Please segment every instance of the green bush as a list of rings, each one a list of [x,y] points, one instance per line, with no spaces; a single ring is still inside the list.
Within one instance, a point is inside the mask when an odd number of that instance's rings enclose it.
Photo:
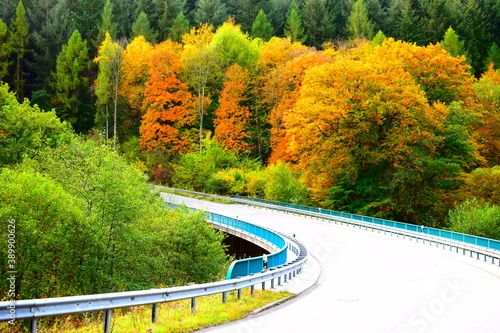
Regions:
[[[449,218],[450,230],[457,232],[464,233],[489,238],[500,239],[500,206],[481,201],[475,198],[467,200],[449,212]]]
[[[189,282],[198,283],[212,281],[222,276],[227,257],[222,244],[223,236],[211,227],[203,214],[168,210],[158,194],[145,185],[146,177],[136,169],[128,165],[124,158],[106,146],[92,141],[76,138],[68,144],[43,150],[34,158],[28,159],[18,167],[20,171],[4,170],[1,175],[1,198],[0,211],[2,232],[6,232],[8,220],[15,219],[19,226],[18,240],[24,247],[19,249],[21,278],[19,295],[24,298],[49,297],[131,290],[177,285]]]

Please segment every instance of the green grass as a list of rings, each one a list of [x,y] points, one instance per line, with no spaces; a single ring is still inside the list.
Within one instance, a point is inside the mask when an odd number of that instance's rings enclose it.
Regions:
[[[234,204],[234,202],[233,201],[215,198],[204,196],[202,195],[192,194],[180,192],[169,190],[164,189],[160,189],[156,188],[161,192],[166,193],[173,194],[186,197],[197,199],[214,202],[228,204]]]
[[[192,315],[190,307],[190,300],[185,300],[158,304],[157,309],[158,316],[155,325],[151,321],[151,306],[142,306],[124,309],[118,309],[113,312],[111,328],[111,332],[122,333],[150,332],[154,333],[165,332],[191,332],[204,328],[218,325],[244,318],[252,311],[265,305],[293,295],[286,292],[275,292],[267,290],[255,290],[252,297],[248,288],[242,291],[242,299],[238,300],[236,291],[227,294],[227,301],[224,305],[221,300],[221,293],[196,299],[196,313]],[[70,332],[81,333],[101,333],[103,329],[103,316],[101,312],[99,315],[67,316],[52,320],[49,328],[45,322],[40,321],[37,332],[42,333]],[[1,324],[0,331],[12,328]],[[24,332],[21,328],[18,332]]]

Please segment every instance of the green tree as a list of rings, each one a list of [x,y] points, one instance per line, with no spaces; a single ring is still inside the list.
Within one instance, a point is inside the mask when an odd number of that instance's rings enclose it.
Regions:
[[[267,41],[273,36],[274,32],[274,30],[264,11],[261,9],[258,14],[253,23],[252,28],[252,37],[255,38],[260,38],[265,41]]]
[[[189,33],[190,25],[184,14],[180,12],[175,19],[172,25],[172,28],[170,29],[168,37],[172,40],[179,43],[182,42],[182,36],[187,33]]]
[[[380,45],[384,42],[383,41],[387,39],[387,38],[383,32],[382,31],[378,31],[378,32],[374,37],[371,42],[372,47],[373,46]]]
[[[42,26],[39,30],[35,30],[31,35],[33,44],[32,63],[30,63],[30,71],[36,75],[35,82],[31,84],[32,89],[47,90],[51,79],[51,71],[55,68],[57,56],[61,50],[63,44],[67,42],[75,29],[75,24],[73,20],[67,18],[71,16],[67,0],[57,2],[52,8],[48,9],[47,15]],[[43,106],[47,108],[51,108],[50,102],[46,101]],[[31,97],[33,101],[34,92]],[[40,100],[36,102],[40,103]]]
[[[450,26],[454,27],[458,27],[463,20],[463,9],[460,0],[434,0],[430,1],[421,1],[421,11],[420,15],[426,36],[427,42],[436,43],[442,39],[446,31]]]
[[[131,36],[132,40],[134,38],[142,35],[149,43],[155,44],[157,41],[157,35],[151,28],[149,20],[147,15],[145,12],[141,12],[132,26],[132,31]]]
[[[78,30],[75,30],[69,40],[67,44],[63,45],[62,50],[57,58],[56,67],[56,72],[52,72],[53,81],[51,86],[55,91],[57,100],[62,104],[58,111],[62,119],[67,120],[79,131],[93,123],[92,117],[79,109],[82,103],[82,96],[88,88],[88,78],[84,76],[84,72],[88,69],[88,50],[86,41],[83,40]]]
[[[257,60],[259,55],[259,50],[258,46],[250,40],[249,36],[241,31],[240,27],[231,22],[225,22],[222,26],[218,28],[210,44],[212,48],[216,51],[219,57],[222,72],[224,72],[234,63],[238,63],[242,68],[251,69]]]
[[[199,24],[204,23],[210,24],[216,27],[220,26],[228,17],[227,6],[220,0],[198,0],[196,8],[194,12],[194,18],[195,22]]]
[[[349,38],[352,39],[363,38],[368,39],[372,39],[374,35],[374,27],[372,23],[369,19],[367,10],[365,4],[363,0],[357,0],[354,4],[352,8],[351,12],[348,18],[348,24],[347,29],[349,33]]]
[[[118,26],[114,21],[113,10],[113,4],[111,0],[106,0],[102,13],[101,24],[99,27],[98,33],[94,42],[94,46],[98,49],[106,37],[106,33],[110,34],[112,38],[117,38]]]
[[[33,171],[16,171],[5,168],[0,173],[0,208],[1,228],[0,233],[2,246],[7,249],[7,235],[8,225],[15,227],[16,271],[16,299],[28,299],[59,296],[76,295],[86,290],[80,287],[86,284],[89,273],[85,271],[84,263],[94,240],[98,241],[91,233],[89,228],[85,224],[85,216],[78,199],[66,192],[61,185],[52,179]],[[2,264],[1,273],[6,274],[8,268],[6,255],[0,259]],[[8,290],[7,281],[0,282],[2,290]]]
[[[494,42],[491,46],[488,52],[488,54],[484,62],[484,68],[488,68],[489,64],[492,63],[494,64],[494,68],[499,71],[500,67],[500,47]]]
[[[26,16],[25,8],[22,1],[19,2],[16,9],[16,15],[10,26],[9,43],[15,58],[14,64],[13,85],[18,101],[22,101],[24,97],[24,85],[25,83],[23,65],[25,55],[29,52],[28,45],[29,47],[29,25]]]
[[[11,165],[21,163],[26,157],[34,154],[39,150],[47,146],[54,147],[69,140],[71,134],[71,130],[69,124],[62,122],[53,111],[43,112],[36,106],[31,106],[27,100],[19,103],[13,93],[9,92],[8,84],[5,84],[0,87],[0,166]]]
[[[280,36],[284,35],[284,31],[287,18],[287,15],[290,11],[292,5],[298,9],[298,6],[296,5],[294,0],[270,0],[270,6],[265,6],[264,2],[260,8],[270,15],[268,16],[275,30],[275,35]]]
[[[304,30],[301,17],[300,17],[298,8],[296,5],[292,4],[288,13],[287,12],[286,26],[285,24],[284,35],[290,38],[292,42],[303,42],[308,38],[304,34]]]
[[[443,39],[440,44],[447,52],[454,57],[459,57],[463,56],[467,58],[467,54],[464,48],[464,41],[461,40],[454,30],[450,27],[446,32]]]
[[[332,21],[332,16],[330,13],[326,0],[306,0],[303,5],[302,10],[302,19],[304,24],[305,34],[307,37],[306,43],[310,46],[320,47],[325,42],[332,39],[335,27]]]
[[[215,280],[225,265],[226,256],[220,241],[222,236],[209,227],[204,216],[200,214],[192,216],[186,212],[174,213],[166,208],[163,200],[147,186],[145,176],[138,170],[128,165],[124,158],[103,143],[101,137],[96,137],[94,141],[88,141],[78,138],[65,145],[41,152],[37,159],[30,161],[30,165],[37,171],[46,175],[61,184],[64,190],[71,195],[80,199],[81,207],[85,212],[86,220],[95,241],[89,242],[92,246],[92,252],[87,255],[85,262],[81,263],[88,272],[84,283],[91,287],[90,293],[98,293],[178,285],[189,282],[201,283]],[[199,244],[188,251],[183,245],[180,236],[185,237],[185,245]],[[198,267],[197,275],[193,273],[193,267]],[[190,272],[179,275],[179,272]]]
[[[302,182],[294,177],[288,165],[281,163],[277,163],[277,164],[269,166],[266,171],[268,175],[269,180],[265,188],[265,196],[270,200],[293,203],[296,204],[306,204],[308,200],[308,190]]]
[[[4,81],[9,71],[9,68],[11,64],[10,59],[11,52],[12,52],[9,40],[8,39],[8,29],[6,24],[0,19],[0,81]]]
[[[488,34],[488,28],[486,18],[477,1],[475,0],[468,0],[464,5],[463,12],[464,10],[464,18],[461,31],[464,36],[466,41],[465,45],[470,63],[476,75],[479,76],[479,74],[483,69],[483,61],[487,55],[490,37]]]
[[[488,203],[484,203],[479,200],[474,198],[475,199],[467,200],[449,212],[449,229],[453,231],[463,233],[500,240],[500,206]]]
[[[424,45],[424,35],[420,21],[416,15],[415,11],[412,7],[410,0],[393,0],[389,9],[389,23],[388,25],[391,32],[391,36],[393,36],[397,39],[417,43],[417,45]]]
[[[187,0],[163,0],[157,1],[158,25],[158,29],[160,32],[160,36],[163,40],[167,38],[173,25],[175,20],[179,14],[183,12]]]

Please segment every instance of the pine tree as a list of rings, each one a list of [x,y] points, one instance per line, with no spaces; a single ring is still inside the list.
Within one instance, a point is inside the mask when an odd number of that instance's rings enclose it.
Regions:
[[[372,39],[374,35],[374,27],[371,21],[369,20],[367,10],[363,0],[357,0],[354,4],[352,10],[348,19],[348,25],[347,29],[349,33],[349,38],[354,39],[359,38]]]
[[[101,25],[99,28],[98,34],[96,40],[94,41],[94,45],[97,49],[100,46],[106,37],[106,33],[110,34],[112,38],[116,38],[117,36],[118,27],[116,23],[114,23],[113,10],[113,5],[111,0],[107,0],[104,7],[102,14],[102,18]]]
[[[62,119],[67,120],[77,128],[85,122],[92,122],[94,119],[88,119],[88,116],[80,114],[81,96],[84,90],[88,90],[88,78],[82,74],[88,69],[88,51],[87,42],[83,40],[78,30],[75,30],[67,43],[63,47],[57,59],[56,66],[56,72],[52,73],[54,81],[51,85],[55,91],[57,100],[63,105],[58,111],[59,115]]]
[[[499,70],[500,68],[500,47],[494,42],[490,48],[487,56],[484,63],[484,68],[486,68],[487,69],[491,62],[493,65],[494,69]]]
[[[290,8],[289,12],[287,14],[287,18],[284,32],[285,36],[290,38],[292,42],[303,42],[308,38],[304,34],[304,30],[301,18],[298,11],[298,8],[294,3]]]
[[[440,44],[451,56],[456,57],[464,56],[467,57],[467,54],[464,48],[464,41],[461,40],[454,30],[450,27],[446,32],[442,41]]]
[[[141,35],[144,36],[147,41],[153,44],[155,44],[157,40],[157,35],[151,28],[149,20],[147,15],[145,12],[141,12],[138,17],[136,21],[132,26],[132,32],[131,37],[132,39]]]
[[[167,39],[167,35],[168,36],[176,18],[178,17],[179,13],[183,12],[187,0],[162,0],[158,13],[159,19],[159,24],[158,29],[160,32],[160,36],[162,40]]]
[[[468,0],[464,7],[464,19],[461,31],[465,32],[465,47],[469,56],[470,63],[476,75],[479,76],[480,71],[483,69],[483,61],[487,55],[490,37],[488,34],[488,28],[485,16],[478,3],[476,0]]]
[[[389,12],[389,27],[390,35],[397,39],[415,43],[422,46],[424,43],[424,35],[422,30],[421,23],[418,19],[415,12],[411,6],[410,0],[392,0]]]
[[[18,101],[21,102],[24,98],[24,85],[25,81],[23,71],[23,64],[25,55],[29,52],[28,48],[29,44],[29,25],[26,16],[25,8],[22,1],[19,1],[16,10],[16,15],[10,26],[9,44],[15,57],[14,65],[13,86]]]
[[[207,23],[212,25],[216,27],[220,26],[228,17],[227,6],[220,0],[199,0],[196,8],[194,12],[194,16],[195,22],[199,24],[203,23]]]
[[[31,87],[37,88],[43,90],[48,88],[51,77],[51,71],[55,68],[57,56],[61,50],[63,44],[67,43],[75,29],[75,25],[73,20],[67,18],[71,15],[67,0],[60,0],[57,4],[48,11],[46,19],[39,31],[35,31],[31,34],[34,51],[32,55],[33,61],[30,65],[30,70],[36,74],[35,83],[31,82]],[[34,99],[32,94],[31,99]]]
[[[371,42],[371,45],[374,47],[378,45],[381,45],[387,38],[384,33],[380,30],[379,30],[377,34],[374,37]]]
[[[326,0],[306,0],[302,8],[302,17],[305,31],[305,35],[307,35],[307,39],[306,43],[310,46],[320,47],[324,42],[332,39],[334,34],[335,27],[331,21],[332,17],[328,8]]]
[[[187,33],[189,32],[190,26],[189,22],[186,18],[184,14],[180,12],[174,21],[168,37],[172,40],[178,42],[182,42],[182,36]]]
[[[9,59],[12,51],[11,48],[10,43],[8,39],[8,29],[6,24],[0,19],[0,81],[4,81],[11,63]]]
[[[274,32],[274,30],[265,13],[262,9],[261,9],[258,14],[253,23],[252,28],[252,37],[255,38],[260,38],[265,41],[267,41],[273,36]]]
[[[292,4],[297,7],[294,0],[270,0],[271,6],[270,8],[259,7],[262,9],[267,13],[268,13],[268,17],[271,23],[275,29],[275,36],[281,36],[284,34],[285,24],[286,26],[287,17],[291,9]]]

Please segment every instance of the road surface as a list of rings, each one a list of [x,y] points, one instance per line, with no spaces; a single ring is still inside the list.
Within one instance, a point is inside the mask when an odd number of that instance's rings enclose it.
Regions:
[[[321,273],[314,286],[289,302],[272,309],[236,322],[204,330],[202,332],[234,333],[273,332],[370,332],[398,332],[481,333],[500,332],[500,267],[428,245],[359,229],[261,209],[228,204],[221,204],[164,194],[168,199],[177,203],[185,202],[188,206],[203,209],[257,224],[291,235],[295,234],[297,239],[304,243],[313,258],[312,262],[319,266]],[[292,289],[299,287],[302,281],[311,281],[306,268],[301,279],[289,283]]]

